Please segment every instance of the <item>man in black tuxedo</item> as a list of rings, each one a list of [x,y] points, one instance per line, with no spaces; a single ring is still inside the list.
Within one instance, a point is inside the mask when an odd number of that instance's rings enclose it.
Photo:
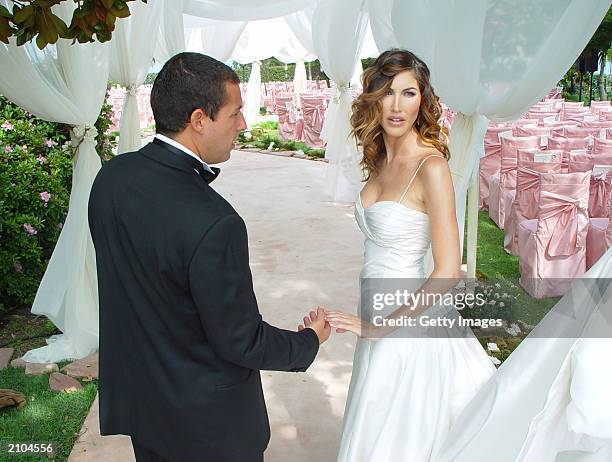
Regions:
[[[253,290],[245,223],[229,203],[208,185],[219,173],[219,169],[208,166],[228,160],[238,133],[245,129],[238,77],[232,69],[215,59],[196,53],[181,53],[168,61],[156,78],[150,97],[158,136],[139,151],[118,156],[103,166],[93,184],[89,202],[89,223],[96,252],[100,308],[99,385],[101,435],[130,434],[137,461],[206,462],[261,462],[270,434],[259,370],[303,372],[311,364],[330,331],[322,308],[309,314],[295,332],[274,327],[262,320]]]

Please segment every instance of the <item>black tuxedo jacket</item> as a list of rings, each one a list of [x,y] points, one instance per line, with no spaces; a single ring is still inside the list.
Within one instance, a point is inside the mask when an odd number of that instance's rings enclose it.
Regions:
[[[314,331],[308,328],[299,333],[270,326],[261,318],[253,290],[245,223],[231,205],[212,189],[194,169],[197,160],[152,143],[135,152],[117,156],[101,169],[93,184],[89,201],[89,224],[96,252],[99,296],[100,336],[99,356],[100,362],[99,385],[101,435],[122,434],[131,435],[146,447],[173,462],[204,461],[247,461],[266,448],[270,435],[269,425],[260,378],[259,370],[304,371],[316,357],[319,343]]]

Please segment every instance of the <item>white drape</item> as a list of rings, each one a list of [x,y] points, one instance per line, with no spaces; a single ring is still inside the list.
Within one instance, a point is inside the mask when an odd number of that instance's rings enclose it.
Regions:
[[[140,2],[135,2],[130,5],[131,13],[129,17],[117,21],[111,44],[110,79],[129,89],[126,93],[122,111],[118,147],[118,154],[137,150],[141,147],[141,141],[139,115],[136,93],[138,87],[144,83],[148,71],[151,65],[157,42],[152,36],[159,33],[160,18],[165,5],[163,0],[149,0],[147,4]]]
[[[246,123],[250,127],[258,121],[261,102],[261,69],[259,61],[253,61],[251,71],[248,83],[244,102],[243,103],[243,113]]]
[[[220,61],[225,62],[229,60],[237,44],[240,37],[248,23],[243,21],[224,21],[198,18],[193,16],[184,15],[185,35],[186,45],[188,51],[202,53],[212,57]]]
[[[185,39],[185,29],[183,19],[183,4],[184,0],[163,0],[164,3],[163,12],[160,19],[160,29],[154,55],[155,62],[162,65],[173,56],[181,52],[186,50]]]
[[[294,91],[297,95],[306,91],[307,89],[307,80],[305,64],[303,59],[301,59],[296,62],[294,77],[293,81],[294,87]]]
[[[584,281],[576,279],[573,290],[560,300],[526,339],[516,349],[461,413],[448,436],[438,458],[438,462],[469,462],[493,459],[500,462],[560,461],[567,462],[607,462],[612,454],[612,421],[610,392],[612,377],[607,361],[612,351],[610,332],[612,320],[612,285],[609,278],[612,273],[612,248],[606,253],[584,276]]]
[[[0,65],[3,70],[0,80],[0,92],[12,101],[41,119],[73,125],[72,138],[74,145],[78,147],[73,164],[72,186],[67,217],[32,306],[32,313],[46,316],[64,333],[48,340],[49,345],[29,352],[24,357],[27,361],[44,363],[84,357],[98,348],[98,300],[95,255],[88,227],[87,206],[91,184],[101,165],[100,159],[96,152],[95,129],[94,125],[104,100],[108,75],[109,49],[108,44],[73,44],[68,40],[61,40],[54,46],[48,46],[41,52],[32,44],[17,48],[12,39],[9,45],[0,44]],[[74,7],[73,2],[62,2],[52,10],[69,23]]]
[[[303,10],[287,15],[284,19],[295,36],[305,50],[311,54],[315,54],[313,42],[312,29],[312,19],[316,3]]]
[[[451,132],[451,169],[454,175],[457,215],[462,242],[466,195],[471,176],[476,170],[478,159],[483,153],[482,142],[487,118],[496,121],[517,119],[558,81],[582,50],[596,29],[611,2],[596,0],[541,0],[523,1],[519,9],[513,2],[490,2],[486,0],[476,0],[469,2],[416,0],[411,2],[396,0],[384,0],[370,3],[370,17],[374,38],[378,46],[387,47],[399,45],[413,52],[426,62],[431,71],[434,88],[443,101],[459,114]]]
[[[333,2],[320,2],[314,13],[312,27],[314,48],[325,72],[336,84],[336,94],[329,104],[324,124],[323,132],[327,143],[326,156],[329,160],[326,177],[326,192],[334,201],[353,202],[360,187],[359,180],[361,176],[357,166],[359,155],[354,137],[350,137],[350,114],[352,99],[348,86],[359,56],[369,16],[362,8],[362,2],[357,3],[352,0],[338,0]]]
[[[185,0],[184,13],[191,15],[206,18],[222,20],[239,21],[247,21],[267,19],[279,17],[299,11],[305,8],[312,3],[312,0],[258,0],[256,3],[251,0]]]

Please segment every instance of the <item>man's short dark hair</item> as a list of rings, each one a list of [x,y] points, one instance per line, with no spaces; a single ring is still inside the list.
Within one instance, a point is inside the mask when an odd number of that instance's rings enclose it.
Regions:
[[[239,83],[239,77],[229,66],[209,56],[198,53],[184,52],[176,55],[167,61],[155,79],[151,94],[151,105],[156,125],[157,133],[168,135],[179,133],[186,127],[194,110],[201,109],[209,117],[214,120],[219,110],[225,103],[226,95],[225,82]]]

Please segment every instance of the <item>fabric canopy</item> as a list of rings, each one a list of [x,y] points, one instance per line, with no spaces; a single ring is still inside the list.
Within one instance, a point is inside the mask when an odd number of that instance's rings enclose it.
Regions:
[[[74,182],[67,221],[32,308],[46,314],[69,336],[67,318],[84,339],[97,339],[97,284],[85,211],[87,193],[99,166],[91,127],[102,103],[110,67],[110,79],[128,88],[122,117],[119,153],[140,147],[135,91],[143,81],[154,57],[159,64],[184,48],[207,53],[225,62],[232,57],[243,64],[274,56],[285,62],[309,61],[318,55],[324,72],[334,81],[335,94],[330,103],[322,133],[327,142],[327,192],[336,200],[353,202],[360,187],[359,154],[354,139],[349,138],[351,96],[348,86],[361,58],[399,45],[418,54],[429,65],[437,94],[458,114],[451,133],[451,169],[454,175],[458,222],[462,231],[467,191],[476,170],[487,122],[516,119],[549,90],[572,64],[601,21],[611,2],[603,0],[522,0],[518,8],[516,2],[404,0],[263,0],[255,3],[247,0],[151,0],[146,4],[134,1],[129,18],[120,20],[109,46],[72,44],[64,39],[39,54],[32,46],[20,47],[0,45],[0,61],[5,71],[0,78],[0,91],[13,101],[42,118],[74,124],[73,136],[80,144],[73,177]],[[65,2],[53,8],[69,20],[68,10],[61,10],[72,2]],[[71,350],[70,356],[88,351],[88,346]],[[48,360],[57,361],[65,358],[49,355]],[[45,312],[41,307],[42,299],[49,308]]]
[[[43,119],[72,125],[71,135],[76,154],[73,163],[73,178],[67,217],[32,306],[32,313],[47,316],[63,333],[48,340],[49,345],[29,352],[23,357],[26,361],[42,363],[80,358],[98,350],[98,300],[95,255],[88,227],[87,206],[91,185],[102,164],[96,152],[96,130],[94,126],[104,101],[109,72],[109,45],[100,43],[71,45],[70,41],[63,40],[40,51],[33,44],[17,47],[12,38],[9,45],[0,44],[0,64],[3,70],[0,80],[0,93],[26,110]],[[63,2],[53,9],[57,15],[69,22],[75,5],[71,2]]]

